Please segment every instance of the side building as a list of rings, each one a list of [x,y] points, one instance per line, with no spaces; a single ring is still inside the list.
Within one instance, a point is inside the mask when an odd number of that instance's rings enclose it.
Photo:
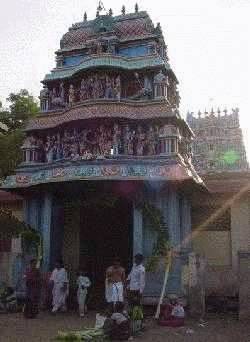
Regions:
[[[196,252],[205,256],[208,263],[208,269],[206,283],[207,295],[237,296],[239,291],[239,258],[242,253],[250,250],[250,174],[248,166],[242,132],[239,122],[239,111],[236,107],[232,112],[224,111],[199,113],[195,116],[192,112],[187,114],[187,121],[195,135],[193,143],[193,162],[200,175],[208,188],[210,195],[193,201],[192,212],[193,247]]]

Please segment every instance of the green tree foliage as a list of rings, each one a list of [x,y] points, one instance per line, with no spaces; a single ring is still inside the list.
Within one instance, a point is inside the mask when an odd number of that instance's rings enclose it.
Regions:
[[[23,142],[24,136],[22,129],[26,123],[28,119],[32,118],[38,113],[39,109],[38,103],[33,96],[29,94],[28,90],[23,89],[16,93],[11,93],[7,99],[7,103],[9,103],[9,109],[5,109],[2,107],[2,103],[0,103],[0,122],[2,125],[0,125],[0,180],[12,173],[22,158],[21,151],[20,147],[21,147]],[[7,130],[2,128],[3,124],[6,129],[7,125]]]
[[[0,179],[3,179],[13,172],[17,165],[21,162],[22,156],[20,148],[22,145],[24,136],[23,132],[19,129],[18,129],[5,134],[0,134]]]
[[[42,258],[42,238],[39,232],[28,225],[24,222],[19,220],[14,216],[10,210],[0,208],[0,239],[9,239],[21,237],[23,242],[23,246],[27,252],[32,251],[36,254],[38,261],[40,262]]]
[[[16,94],[11,92],[7,100],[9,104],[9,110],[0,110],[0,121],[7,125],[8,129],[10,131],[22,128],[28,119],[35,116],[39,112],[39,107],[37,102],[33,96],[29,94],[29,93],[26,89],[22,89]]]

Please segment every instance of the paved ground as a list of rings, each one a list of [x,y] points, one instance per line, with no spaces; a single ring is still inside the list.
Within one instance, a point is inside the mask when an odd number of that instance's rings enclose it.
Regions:
[[[149,342],[166,342],[164,341],[178,342],[250,342],[250,324],[245,324],[238,322],[235,318],[227,316],[208,316],[204,326],[200,326],[196,321],[187,321],[186,327],[174,329],[166,328],[160,328],[151,320],[147,321],[147,328],[143,335],[139,338],[134,339],[134,341]],[[60,314],[56,316],[52,316],[47,313],[41,313],[37,319],[33,320],[26,320],[19,314],[0,315],[0,342],[48,342],[57,335],[58,330],[66,330],[79,329],[85,326],[93,326],[94,318],[93,314],[83,320],[79,319],[76,314]]]

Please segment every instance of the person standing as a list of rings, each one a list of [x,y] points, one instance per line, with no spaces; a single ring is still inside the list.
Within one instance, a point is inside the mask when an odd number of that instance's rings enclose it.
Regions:
[[[65,312],[67,309],[66,304],[66,300],[68,295],[69,289],[69,284],[67,272],[64,267],[63,262],[59,259],[56,263],[55,268],[52,273],[50,280],[53,284],[52,294],[53,298],[52,307],[53,305],[52,312],[52,313],[56,313],[60,309]]]
[[[127,279],[128,301],[129,303],[131,323],[132,333],[134,336],[142,330],[143,316],[142,301],[142,297],[145,286],[145,268],[143,265],[143,259],[144,259],[142,254],[137,254],[134,259],[134,264],[130,273]]]
[[[30,260],[30,266],[26,271],[24,277],[26,285],[26,296],[24,310],[24,314],[25,318],[34,318],[38,315],[39,309],[39,305],[41,290],[41,277],[40,270],[36,267],[37,263],[35,259]]]
[[[77,283],[78,288],[77,291],[77,298],[79,309],[79,311],[80,317],[84,317],[86,310],[86,299],[88,291],[88,289],[91,285],[91,283],[89,279],[85,274],[84,276],[84,272],[80,270],[78,274]]]
[[[109,267],[106,271],[106,295],[105,293],[107,303],[113,305],[113,308],[117,302],[123,302],[124,300],[124,294],[123,296],[124,289],[124,285],[126,277],[125,276],[125,270],[121,265],[120,259],[116,257],[114,260],[113,265]]]
[[[142,254],[137,254],[134,259],[134,264],[130,273],[127,279],[127,287],[131,295],[138,297],[138,299],[141,299],[145,286],[145,267],[143,266],[143,262],[144,258]]]

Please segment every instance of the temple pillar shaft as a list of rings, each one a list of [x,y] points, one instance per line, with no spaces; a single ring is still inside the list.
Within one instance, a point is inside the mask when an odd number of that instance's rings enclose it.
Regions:
[[[133,254],[135,255],[139,253],[143,254],[143,221],[142,210],[139,208],[137,208],[136,203],[134,203],[133,208]]]
[[[34,198],[32,199],[25,199],[23,202],[24,219],[25,223],[31,226],[31,228],[38,230],[40,229],[39,224],[40,206],[40,202],[39,198]]]
[[[49,271],[50,265],[51,242],[51,228],[52,206],[52,195],[49,193],[45,193],[43,199],[42,198],[41,215],[41,226],[40,230],[42,235],[43,241],[43,270],[45,271]]]
[[[178,194],[174,189],[170,189],[168,195],[168,209],[167,213],[168,217],[167,223],[168,221],[168,226],[170,239],[172,246],[179,249],[180,247],[181,240],[180,223],[180,213],[179,198]]]
[[[181,293],[181,277],[182,263],[181,256],[179,253],[181,246],[181,241],[180,218],[180,200],[179,195],[176,189],[170,187],[168,194],[168,201],[167,212],[165,209],[165,215],[167,215],[166,219],[168,224],[169,236],[171,245],[175,250],[177,252],[172,259],[171,271],[168,282],[167,288],[167,292],[177,294],[177,295]]]
[[[191,250],[192,242],[191,244],[192,239],[191,220],[191,205],[189,201],[186,197],[183,197],[181,203],[181,249],[184,251],[189,251]]]

